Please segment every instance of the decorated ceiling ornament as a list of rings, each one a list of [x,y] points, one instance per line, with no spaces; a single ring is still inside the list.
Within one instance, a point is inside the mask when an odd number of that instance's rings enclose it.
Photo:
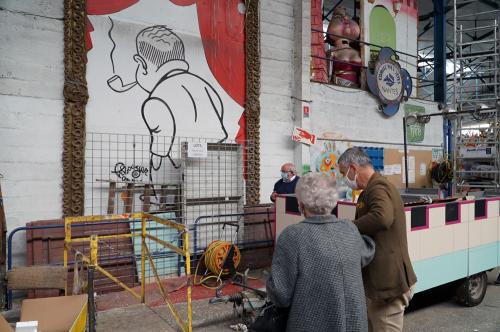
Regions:
[[[330,65],[329,72],[331,75],[331,81],[336,84],[344,86],[357,87],[358,85],[359,70],[362,62],[359,51],[351,47],[349,42],[359,39],[360,33],[360,28],[357,22],[349,17],[345,7],[339,6],[334,10],[332,18],[328,27],[328,41],[333,47],[327,51],[327,57],[334,61],[329,61]]]
[[[334,10],[333,15],[328,27],[327,31],[329,35],[329,39],[334,42],[339,39],[347,38],[350,39],[358,39],[360,34],[360,28],[358,23],[352,19],[347,15],[347,10],[344,6],[339,6]]]
[[[380,51],[374,69],[367,70],[367,84],[369,89],[372,94],[379,98],[381,104],[380,108],[385,115],[390,117],[398,112],[401,100],[407,101],[412,91],[412,81],[410,75],[407,70],[403,69],[397,62],[391,59],[391,57],[397,57],[395,53],[391,48],[383,47]]]
[[[401,9],[402,2],[399,0],[395,0],[391,1],[393,2],[393,9],[395,14],[397,14]]]

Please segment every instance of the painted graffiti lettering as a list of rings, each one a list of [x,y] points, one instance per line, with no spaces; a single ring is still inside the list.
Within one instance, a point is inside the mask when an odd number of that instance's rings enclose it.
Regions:
[[[136,165],[126,166],[123,162],[119,162],[115,164],[114,169],[111,173],[115,174],[123,181],[131,181],[133,182],[142,180],[139,178],[143,175],[148,175],[149,171],[148,167],[140,166]]]

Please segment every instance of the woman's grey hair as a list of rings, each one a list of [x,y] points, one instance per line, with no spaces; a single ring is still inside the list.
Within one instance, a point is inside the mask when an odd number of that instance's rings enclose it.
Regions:
[[[298,200],[308,212],[314,215],[329,215],[337,203],[339,196],[337,191],[335,178],[324,173],[311,172],[300,178],[297,184],[295,192]]]
[[[358,147],[353,147],[348,149],[340,156],[338,160],[338,164],[343,166],[347,168],[348,167],[353,164],[356,164],[362,167],[369,166],[373,167],[372,161],[369,156],[365,153],[363,149]]]

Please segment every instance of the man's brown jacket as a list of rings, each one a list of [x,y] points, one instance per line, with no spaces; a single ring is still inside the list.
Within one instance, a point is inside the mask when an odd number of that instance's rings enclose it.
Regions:
[[[389,300],[408,291],[412,285],[416,283],[417,279],[410,260],[408,250],[404,206],[399,192],[396,187],[380,174],[376,173],[370,179],[366,187],[359,197],[356,209],[356,217],[354,221],[361,234],[365,234],[373,238],[376,244],[376,250],[374,259],[368,266],[363,269],[363,279],[365,287],[366,296],[373,300]]]

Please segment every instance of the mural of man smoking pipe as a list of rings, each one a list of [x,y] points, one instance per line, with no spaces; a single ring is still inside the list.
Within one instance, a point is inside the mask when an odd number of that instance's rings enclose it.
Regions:
[[[136,81],[124,85],[120,76],[115,75],[107,81],[109,87],[114,91],[120,93],[127,91],[137,85],[147,92],[148,96],[142,105],[141,110],[142,117],[150,134],[149,150],[150,154],[150,180],[152,180],[151,170],[159,170],[164,158],[168,158],[174,167],[180,167],[171,156],[172,148],[176,141],[176,137],[184,137],[209,130],[209,137],[215,137],[221,143],[229,137],[224,125],[224,105],[217,91],[203,78],[189,71],[189,65],[185,58],[185,50],[183,41],[170,29],[162,24],[148,27],[139,32],[136,38],[136,53],[133,58],[137,65],[136,70]]]

